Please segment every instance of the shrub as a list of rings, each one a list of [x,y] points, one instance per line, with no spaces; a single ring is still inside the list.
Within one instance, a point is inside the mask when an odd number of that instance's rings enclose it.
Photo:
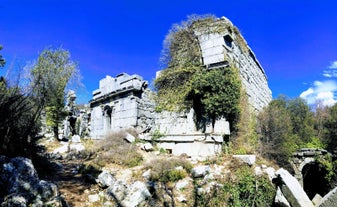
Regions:
[[[258,207],[268,207],[272,205],[275,195],[275,189],[272,183],[266,177],[262,176],[255,176],[251,169],[247,166],[241,166],[234,171],[235,177],[232,177],[227,180],[222,181],[222,185],[214,186],[210,193],[199,196],[197,200],[199,206],[220,206],[243,207],[249,207],[253,206]]]
[[[183,159],[173,158],[167,160],[161,159],[157,159],[150,162],[147,166],[148,169],[151,169],[151,173],[150,180],[153,181],[157,181],[165,183],[178,181],[178,180],[182,179],[187,176],[190,172],[192,168],[192,167],[191,163]],[[181,167],[184,169],[180,169],[176,167]]]

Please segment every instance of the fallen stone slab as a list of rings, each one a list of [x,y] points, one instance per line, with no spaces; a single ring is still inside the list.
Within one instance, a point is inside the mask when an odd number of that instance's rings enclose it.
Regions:
[[[313,203],[311,201],[305,192],[300,184],[295,177],[291,175],[288,171],[282,168],[277,171],[276,172],[277,179],[279,180],[280,186],[279,186],[283,194],[292,207],[314,207]]]
[[[136,138],[132,135],[128,133],[126,133],[126,135],[124,139],[130,143],[131,143],[135,142]]]

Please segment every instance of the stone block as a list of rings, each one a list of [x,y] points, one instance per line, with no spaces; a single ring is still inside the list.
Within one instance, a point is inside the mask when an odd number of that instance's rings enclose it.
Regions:
[[[337,205],[337,187],[335,187],[335,188],[323,197],[318,206],[319,207],[336,207]]]
[[[78,135],[73,135],[71,141],[74,143],[80,143],[81,141],[80,136]]]
[[[233,157],[251,166],[251,165],[255,164],[256,159],[256,155],[233,155]]]
[[[316,206],[318,206],[322,199],[322,197],[318,194],[316,194],[312,200],[312,203]]]
[[[88,197],[89,203],[92,203],[96,202],[100,200],[100,198],[98,194],[92,194],[94,195],[89,195]]]
[[[146,143],[142,145],[141,149],[145,151],[153,151],[153,147],[151,143]]]
[[[209,174],[210,169],[210,166],[206,165],[202,165],[204,166],[198,166],[193,168],[191,172],[192,172],[193,179],[194,178],[204,177],[208,172]]]
[[[69,147],[70,151],[80,152],[81,151],[85,150],[85,149],[84,145],[80,143],[75,143],[77,144],[70,144]]]
[[[104,188],[112,186],[116,181],[115,178],[107,171],[105,170],[101,173],[100,173],[96,181],[100,186]]]
[[[137,181],[130,186],[129,187],[128,192],[126,196],[121,203],[124,205],[122,206],[134,207],[138,206],[144,201],[151,196],[151,195],[147,188],[145,183],[138,181]]]
[[[124,139],[128,141],[130,143],[131,143],[135,142],[136,138],[130,134],[128,133],[127,133]]]

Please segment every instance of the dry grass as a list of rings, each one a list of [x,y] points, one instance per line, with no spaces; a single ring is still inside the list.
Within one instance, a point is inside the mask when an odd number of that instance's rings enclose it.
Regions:
[[[120,165],[128,167],[133,167],[138,165],[142,162],[143,158],[135,145],[131,144],[124,140],[126,133],[125,131],[120,131],[118,132],[114,132],[107,135],[104,140],[101,140],[93,143],[90,147],[88,145],[87,151],[96,153],[96,157],[91,161],[98,166],[103,167],[110,163],[114,163]]]

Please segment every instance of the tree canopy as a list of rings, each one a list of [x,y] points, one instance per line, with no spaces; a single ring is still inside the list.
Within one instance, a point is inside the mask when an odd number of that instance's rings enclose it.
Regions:
[[[76,63],[71,60],[69,51],[59,48],[55,49],[50,48],[46,49],[40,54],[36,63],[32,68],[31,73],[34,85],[34,92],[36,97],[43,97],[43,100],[39,101],[44,102],[47,120],[47,125],[51,126],[53,129],[55,137],[56,139],[58,136],[58,127],[60,122],[64,119],[66,115],[64,111],[65,97],[65,90],[70,79],[78,74],[78,67]]]
[[[301,148],[308,147],[316,147],[320,148],[324,147],[323,143],[324,141],[315,128],[316,117],[314,112],[310,108],[303,99],[299,98],[293,99],[288,99],[282,96],[274,100],[258,115],[258,131],[260,135],[261,144],[260,145],[260,153],[268,158],[276,160],[281,166],[288,164],[288,160],[292,153]]]

